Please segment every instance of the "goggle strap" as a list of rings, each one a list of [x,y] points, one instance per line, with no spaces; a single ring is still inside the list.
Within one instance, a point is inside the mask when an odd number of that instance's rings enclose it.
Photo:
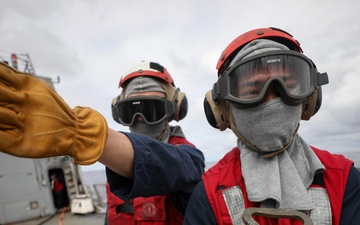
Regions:
[[[167,123],[165,123],[165,127],[161,133],[158,137],[156,137],[157,140],[162,141],[165,136],[168,132],[169,128],[169,124]]]

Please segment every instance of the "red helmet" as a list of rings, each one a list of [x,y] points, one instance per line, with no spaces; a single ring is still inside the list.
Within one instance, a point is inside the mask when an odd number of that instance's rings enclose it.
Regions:
[[[155,77],[168,83],[172,85],[173,86],[175,86],[174,83],[173,79],[166,69],[161,65],[157,63],[153,62],[146,61],[142,61],[132,66],[121,78],[118,87],[124,87],[123,85],[128,81],[132,79],[133,78],[140,76],[146,76]]]
[[[286,45],[290,50],[294,50],[302,53],[303,52],[300,46],[300,44],[297,40],[293,38],[293,36],[286,32],[282,30],[277,28],[270,27],[268,28],[261,28],[252,30],[245,33],[239,36],[230,43],[222,53],[218,61],[216,68],[218,71],[218,77],[222,72],[223,70],[227,68],[231,61],[238,51],[248,43],[256,39],[264,38],[273,40],[282,44]]]

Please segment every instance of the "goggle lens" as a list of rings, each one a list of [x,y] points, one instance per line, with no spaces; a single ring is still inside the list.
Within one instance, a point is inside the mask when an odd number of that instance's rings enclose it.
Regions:
[[[311,61],[300,53],[292,53],[280,51],[276,51],[269,53],[263,53],[236,63],[227,70],[224,73],[218,82],[217,87],[220,92],[220,96],[236,103],[250,106],[255,104],[259,104],[265,97],[271,85],[277,85],[281,96],[288,102],[296,104],[306,97],[310,96],[314,91],[317,86],[315,85],[317,73],[316,69]]]
[[[123,125],[131,126],[134,122],[136,117],[141,116],[147,124],[153,125],[158,123],[162,121],[170,116],[174,113],[173,103],[167,100],[162,98],[150,97],[143,97],[139,98],[130,98],[122,100],[117,102],[116,105],[118,111],[119,119]]]
[[[296,96],[301,96],[308,93],[311,88],[311,71],[309,65],[304,61],[296,57],[282,56],[277,56],[275,57],[266,57],[254,60],[238,66],[229,74],[230,84],[230,94],[239,99],[252,99],[256,98],[265,91],[264,87],[268,86],[267,84],[274,80],[278,80],[288,92],[290,94]]]

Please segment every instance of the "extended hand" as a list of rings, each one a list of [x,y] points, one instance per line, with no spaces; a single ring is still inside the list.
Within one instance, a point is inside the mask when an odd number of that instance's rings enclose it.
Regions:
[[[75,158],[76,163],[85,165],[95,163],[103,152],[106,142],[108,129],[106,120],[101,114],[91,108],[81,107],[70,108],[65,101],[44,82],[29,74],[22,73],[5,64],[0,62],[0,151],[16,156],[31,158],[38,158],[65,155],[69,155]]]

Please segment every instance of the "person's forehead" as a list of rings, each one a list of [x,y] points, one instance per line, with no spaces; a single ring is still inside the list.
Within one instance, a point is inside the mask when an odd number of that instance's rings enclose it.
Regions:
[[[161,97],[165,97],[165,94],[163,92],[153,91],[148,91],[150,92],[146,92],[134,93],[129,95],[128,98],[130,97],[134,97],[149,96]]]

